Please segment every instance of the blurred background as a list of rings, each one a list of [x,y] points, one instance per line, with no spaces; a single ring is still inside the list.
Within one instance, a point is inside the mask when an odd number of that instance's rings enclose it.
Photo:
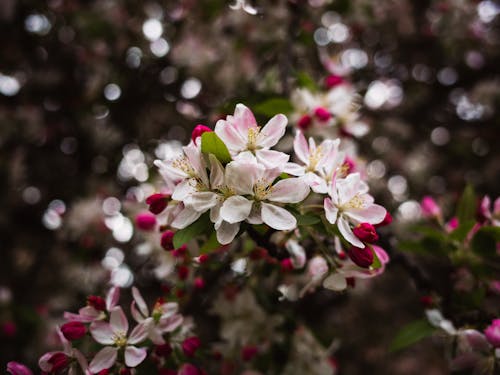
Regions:
[[[213,127],[218,118],[232,112],[235,103],[242,102],[251,107],[273,97],[288,97],[305,76],[319,84],[340,63],[362,96],[363,114],[370,124],[370,133],[359,141],[359,153],[368,161],[367,171],[374,194],[401,222],[418,216],[418,202],[425,193],[438,197],[445,206],[454,201],[467,182],[473,184],[479,193],[497,197],[500,184],[500,105],[500,4],[489,0],[378,0],[303,0],[250,1],[238,9],[230,9],[232,2],[219,0],[139,1],[115,0],[83,1],[73,0],[1,0],[0,5],[0,213],[0,366],[13,359],[35,366],[38,357],[50,342],[46,331],[62,317],[62,311],[76,309],[89,293],[99,291],[107,269],[100,264],[108,249],[119,247],[126,258],[135,244],[130,221],[114,231],[101,217],[120,209],[121,199],[138,195],[134,187],[152,180],[152,160],[162,157],[166,140],[189,141],[191,130],[198,123]],[[321,293],[314,298],[320,321],[345,340],[338,356],[344,373],[446,374],[443,352],[424,343],[402,353],[388,355],[385,349],[397,327],[422,313],[413,288],[396,265],[370,285],[370,300],[363,294],[342,297],[340,306],[321,305]]]

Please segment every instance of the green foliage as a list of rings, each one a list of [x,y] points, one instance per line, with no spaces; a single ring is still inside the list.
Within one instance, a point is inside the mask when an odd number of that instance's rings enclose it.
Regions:
[[[321,222],[321,219],[319,215],[306,214],[302,215],[294,213],[295,218],[296,217],[298,226],[311,226],[317,224]]]
[[[232,159],[227,147],[221,139],[217,135],[215,132],[206,132],[202,134],[201,141],[201,149],[203,153],[208,154],[213,154],[221,163],[225,164],[229,163]]]
[[[263,115],[271,117],[279,113],[286,114],[292,112],[293,108],[289,100],[282,98],[271,98],[267,100],[258,104],[254,108],[254,112]]]
[[[207,228],[211,228],[211,225],[208,213],[205,213],[196,221],[187,227],[176,232],[173,238],[173,244],[176,249],[187,243],[194,238],[199,235],[205,232]]]
[[[460,199],[457,210],[456,216],[458,217],[459,223],[464,223],[474,219],[477,205],[476,200],[476,196],[473,188],[471,185],[467,185]]]
[[[318,87],[316,82],[310,75],[305,72],[298,72],[296,76],[297,78],[297,82],[298,86],[309,89],[309,90],[314,91],[318,91]]]
[[[392,342],[389,347],[389,351],[392,352],[400,350],[405,348],[419,341],[424,338],[429,336],[433,334],[436,328],[431,325],[427,320],[421,319],[408,324],[401,329],[396,336]]]
[[[368,246],[372,252],[374,257],[373,264],[372,262],[371,268],[375,270],[379,269],[382,267],[382,263],[379,258],[377,254],[373,249],[371,246]]]
[[[200,249],[200,254],[204,254],[208,253],[221,247],[222,246],[217,240],[216,233],[214,230],[210,235],[207,240]]]
[[[471,242],[471,247],[474,253],[481,255],[485,257],[496,257],[496,245],[500,240],[500,228],[491,226],[484,226],[478,230],[478,231],[474,236]]]

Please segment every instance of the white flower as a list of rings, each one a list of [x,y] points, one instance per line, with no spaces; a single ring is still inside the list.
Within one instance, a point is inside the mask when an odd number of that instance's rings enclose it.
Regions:
[[[329,198],[325,198],[324,205],[327,220],[332,224],[336,223],[345,240],[357,247],[364,248],[365,246],[353,233],[349,223],[356,225],[362,223],[378,224],[385,218],[386,212],[385,208],[379,205],[375,204],[372,196],[368,194],[368,185],[361,180],[359,173],[354,173],[349,175],[344,179],[337,179],[331,186],[329,192]]]

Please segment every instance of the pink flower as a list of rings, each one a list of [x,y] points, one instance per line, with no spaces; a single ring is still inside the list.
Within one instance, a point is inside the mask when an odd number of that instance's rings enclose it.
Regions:
[[[73,321],[65,324],[61,327],[61,331],[65,338],[71,341],[79,339],[83,337],[86,333],[86,327],[83,323],[75,321]]]
[[[191,139],[196,145],[197,143],[197,139],[202,136],[203,133],[208,132],[212,132],[213,130],[206,126],[201,124],[197,124],[199,125],[196,125],[192,132]]]
[[[141,213],[136,216],[136,217],[135,221],[138,228],[145,231],[149,231],[153,230],[156,224],[156,218],[153,214],[149,213]]]
[[[76,321],[84,323],[89,323],[98,320],[102,320],[106,318],[105,311],[110,311],[117,304],[119,297],[120,293],[120,289],[117,287],[112,287],[108,292],[105,300],[99,296],[89,296],[87,300],[88,305],[80,309],[79,310],[78,314],[67,312],[64,313],[64,318],[69,321]]]
[[[7,363],[7,372],[8,372],[12,375],[32,375],[32,371],[29,368],[22,364],[17,362],[12,361]]]
[[[93,322],[90,327],[90,332],[95,341],[106,346],[98,352],[88,367],[92,373],[97,373],[102,370],[111,368],[115,364],[119,349],[124,349],[125,363],[127,367],[136,367],[146,358],[147,352],[145,348],[138,348],[134,345],[144,341],[148,335],[148,328],[149,320],[139,324],[134,328],[129,336],[127,336],[129,327],[127,319],[121,307],[114,307],[110,312],[110,319],[109,323],[100,321]]]
[[[434,199],[430,196],[426,196],[422,199],[421,204],[421,208],[423,216],[429,218],[436,218],[441,217],[441,210]]]
[[[491,204],[491,200],[489,196],[485,196],[480,203],[478,215],[482,222],[488,221],[494,226],[500,226],[500,197],[496,199],[493,205],[493,212],[490,208]]]
[[[185,339],[181,344],[184,354],[189,357],[193,357],[198,348],[201,346],[201,342],[199,338],[195,336],[193,336]]]
[[[500,319],[494,319],[491,324],[491,325],[486,328],[484,332],[487,339],[490,343],[492,345],[496,348],[500,348]]]
[[[362,223],[353,228],[353,231],[354,235],[364,242],[371,243],[378,241],[378,235],[373,225],[369,223]]]

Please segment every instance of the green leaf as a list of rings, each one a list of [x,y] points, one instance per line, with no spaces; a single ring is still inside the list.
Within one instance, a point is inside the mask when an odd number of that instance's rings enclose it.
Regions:
[[[258,104],[254,108],[254,112],[260,114],[271,117],[279,113],[289,113],[294,109],[288,99],[281,98],[272,98]]]
[[[206,242],[203,245],[200,249],[200,254],[205,254],[213,251],[221,247],[222,246],[217,240],[216,233],[217,232],[213,231]]]
[[[318,87],[315,81],[310,75],[305,72],[298,72],[297,75],[297,82],[298,86],[306,88],[311,90],[312,91],[317,91]]]
[[[500,241],[500,228],[487,226],[481,228],[474,236],[471,242],[471,247],[474,252],[485,257],[495,257],[497,253],[496,248],[497,242]]]
[[[300,226],[309,226],[314,225],[322,221],[319,215],[315,215],[307,214],[304,215],[295,215],[295,216],[297,220],[297,225]]]
[[[373,254],[374,258],[374,260],[371,266],[372,269],[375,270],[380,269],[382,266],[382,264],[377,254],[373,249],[372,247],[367,245],[369,247]]]
[[[476,197],[474,189],[471,185],[467,185],[460,199],[457,210],[457,216],[460,223],[464,223],[474,219],[476,211]]]
[[[429,336],[433,334],[436,328],[431,325],[427,320],[421,319],[408,324],[401,329],[396,336],[392,342],[389,347],[389,351],[392,352],[400,350],[405,348],[419,341],[424,338]]]
[[[212,154],[223,164],[229,163],[232,159],[230,154],[226,146],[223,141],[219,138],[215,132],[204,132],[201,137],[201,149],[203,153],[208,154]]]
[[[173,238],[173,242],[174,248],[178,248],[185,244],[187,244],[190,240],[203,233],[208,229],[206,228],[211,228],[209,214],[205,213],[196,221],[187,227],[176,232]]]

